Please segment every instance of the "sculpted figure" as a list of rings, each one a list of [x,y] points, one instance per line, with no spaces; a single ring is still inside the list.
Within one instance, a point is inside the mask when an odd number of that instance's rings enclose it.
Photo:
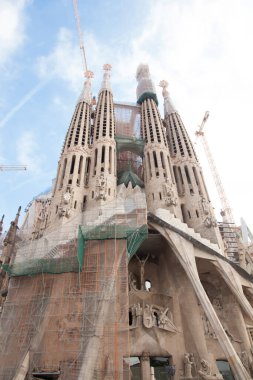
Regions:
[[[137,288],[137,280],[135,275],[133,274],[135,273],[130,272],[129,275],[129,291],[133,290],[135,291],[139,290]]]
[[[199,374],[204,375],[211,375],[211,371],[210,364],[204,359],[202,359],[201,362],[201,369],[199,370]]]
[[[143,312],[143,325],[147,328],[151,328],[153,325],[153,317],[152,306],[146,304],[144,309]]]
[[[148,254],[145,259],[140,259],[137,254],[136,257],[138,260],[140,264],[140,276],[141,290],[145,290],[145,281],[144,277],[145,271],[145,265],[150,255]]]
[[[137,303],[135,311],[136,313],[136,325],[139,326],[142,324],[142,319],[143,311],[141,306],[140,303]]]
[[[184,356],[184,376],[188,378],[192,378],[192,364],[193,364],[190,359],[190,355],[189,353],[185,353]]]

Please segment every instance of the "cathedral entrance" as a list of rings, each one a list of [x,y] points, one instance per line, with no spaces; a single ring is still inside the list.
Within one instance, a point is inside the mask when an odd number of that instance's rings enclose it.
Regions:
[[[155,356],[149,357],[145,354],[145,356],[139,357],[134,357],[124,358],[124,380],[129,380],[127,379],[136,380],[173,380],[175,373],[175,367],[172,363],[172,356],[166,357],[159,356]]]

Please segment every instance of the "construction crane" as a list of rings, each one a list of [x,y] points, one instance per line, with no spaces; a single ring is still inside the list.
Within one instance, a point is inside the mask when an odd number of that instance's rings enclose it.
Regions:
[[[19,165],[0,165],[0,171],[10,171],[23,170],[27,170],[27,166]]]
[[[81,28],[80,17],[78,7],[78,2],[77,0],[73,0],[73,4],[75,16],[77,29],[79,37],[79,43],[81,51],[82,58],[83,62],[84,74],[88,71],[86,57],[84,45],[83,38],[83,34]]]
[[[205,114],[199,129],[195,133],[197,137],[201,137],[202,142],[207,158],[215,183],[222,207],[221,214],[223,218],[226,223],[233,223],[234,225],[234,219],[232,211],[225,193],[224,187],[223,186],[216,166],[212,155],[207,141],[203,130],[206,122],[209,116],[209,112],[207,110]]]
[[[220,200],[222,208],[221,213],[222,218],[223,216],[223,221],[220,225],[220,231],[224,241],[225,245],[225,250],[230,260],[237,262],[238,260],[238,247],[237,236],[235,230],[235,224],[233,214],[227,198],[225,192],[224,188],[212,155],[207,141],[203,130],[206,122],[209,116],[209,112],[207,110],[205,114],[199,129],[195,133],[197,137],[200,137],[206,154],[207,158],[213,177]]]

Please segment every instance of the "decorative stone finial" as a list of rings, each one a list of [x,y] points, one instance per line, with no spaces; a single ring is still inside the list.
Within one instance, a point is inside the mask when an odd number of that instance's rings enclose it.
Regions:
[[[89,71],[86,71],[84,75],[87,79],[84,83],[84,85],[83,90],[78,100],[78,104],[80,102],[85,102],[89,104],[91,104],[92,97],[91,88],[91,80],[94,76],[93,72],[88,70]]]
[[[103,80],[102,83],[101,87],[100,92],[105,90],[112,91],[111,89],[110,78],[110,73],[112,66],[109,64],[104,64],[103,68],[104,70]]]
[[[165,116],[176,112],[176,110],[171,100],[169,92],[167,88],[168,88],[168,82],[164,80],[161,80],[159,84],[159,86],[163,88],[162,94],[164,98],[164,112]]]

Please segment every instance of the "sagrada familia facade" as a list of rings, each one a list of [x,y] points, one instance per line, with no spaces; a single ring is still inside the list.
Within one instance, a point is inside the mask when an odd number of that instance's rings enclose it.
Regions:
[[[56,178],[50,191],[37,197],[29,204],[23,226],[17,231],[19,211],[3,241],[0,274],[1,304],[0,315],[0,380],[46,379],[83,380],[130,380],[201,379],[247,380],[253,377],[253,280],[251,273],[251,263],[238,239],[238,251],[230,256],[223,230],[227,227],[219,227],[215,218],[200,165],[184,124],[172,102],[165,81],[160,82],[164,103],[164,116],[160,115],[156,91],[147,65],[141,64],[137,70],[137,103],[114,102],[110,80],[111,66],[106,63],[98,98],[92,97],[92,72],[88,71],[81,96],[78,100],[62,149]]]

